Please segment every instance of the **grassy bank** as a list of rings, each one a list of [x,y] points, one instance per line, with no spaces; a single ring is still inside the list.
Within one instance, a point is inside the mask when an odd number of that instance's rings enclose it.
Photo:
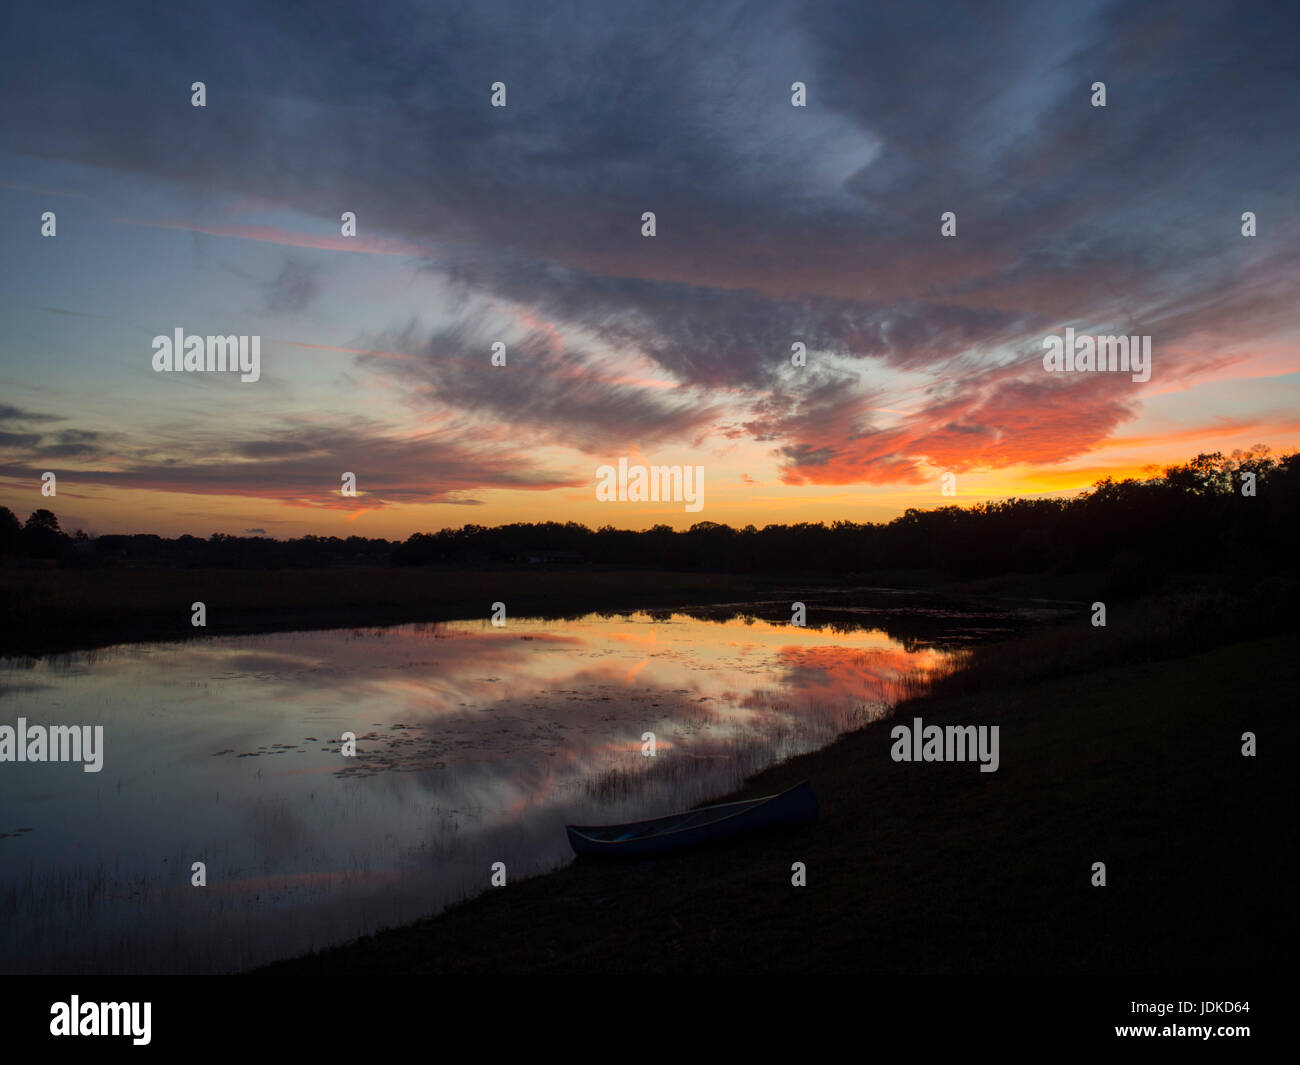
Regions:
[[[1277,868],[1295,796],[1285,753],[1300,672],[1300,638],[1290,635],[1237,643],[1189,657],[1115,665],[1048,679],[990,680],[982,690],[940,693],[901,707],[900,720],[1000,725],[1001,769],[982,775],[974,764],[904,764],[891,761],[889,725],[870,727],[753,778],[736,798],[772,792],[805,777],[815,782],[823,819],[812,829],[623,866],[578,862],[554,873],[494,890],[434,918],[260,971],[272,975],[398,972],[1073,972],[1250,973],[1279,963],[1284,946],[1273,919],[1290,889]],[[1248,729],[1260,737],[1259,757],[1242,758],[1240,734]],[[807,863],[808,887],[791,887],[790,865]],[[1106,862],[1108,887],[1090,886],[1092,862]]]
[[[871,599],[853,591],[867,586],[904,590],[996,613],[1011,601],[1038,596],[1061,580],[1042,575],[1026,591],[1012,584],[998,594],[943,583],[938,574],[926,571],[886,571],[827,579],[825,575],[798,573],[751,575],[603,568],[478,567],[471,569],[416,567],[335,567],[319,569],[62,568],[0,567],[0,655],[40,655],[133,642],[481,618],[490,617],[493,602],[505,602],[508,616],[574,617],[589,612],[697,608],[769,600],[759,611],[772,620],[789,621],[789,600],[809,600],[809,625],[832,619],[821,611],[849,607],[859,612],[853,624],[875,623],[900,638],[919,638],[945,626],[922,615],[902,619],[893,609],[868,617],[861,610]],[[206,604],[207,627],[191,626],[191,603]]]
[[[64,569],[0,568],[0,654],[33,655],[141,641],[489,617],[495,600],[505,602],[509,616],[554,616],[604,609],[628,609],[737,600],[760,595],[769,582],[745,576],[639,571],[520,569],[345,568],[260,570],[155,568],[143,569]],[[197,600],[206,604],[207,628],[191,626],[191,604]]]

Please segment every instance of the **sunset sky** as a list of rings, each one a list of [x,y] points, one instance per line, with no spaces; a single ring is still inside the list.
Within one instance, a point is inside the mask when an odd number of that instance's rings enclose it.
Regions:
[[[27,5],[5,11],[0,44],[0,499],[20,516],[47,505],[70,531],[405,536],[448,526],[551,520],[630,526],[890,519],[907,508],[1067,491],[1209,450],[1300,448],[1300,9],[1218,3],[1058,4],[398,3],[357,7],[326,2],[301,5]],[[1152,336],[1152,379],[1044,371],[1043,338],[1065,331]],[[185,332],[261,336],[261,377],[153,372],[153,337]],[[619,461],[703,466],[705,506],[597,502],[596,467]],[[343,472],[356,472],[358,497],[339,495]],[[42,472],[57,474],[57,497],[40,496]],[[956,499],[939,494],[942,473],[956,473]],[[206,108],[191,107],[192,82],[206,83]],[[806,83],[807,107],[791,106],[793,82]],[[791,366],[793,342],[807,344],[807,366]],[[491,106],[493,82],[506,84],[507,107]],[[1258,236],[1241,235],[1244,211],[1256,213]],[[957,236],[940,235],[945,211],[957,214]],[[1106,83],[1107,107],[1090,104],[1095,81]],[[493,342],[506,344],[507,366],[491,365]],[[40,234],[45,211],[56,213],[57,236]],[[657,236],[642,236],[644,211],[656,213]],[[340,234],[346,211],[356,213],[357,237]]]

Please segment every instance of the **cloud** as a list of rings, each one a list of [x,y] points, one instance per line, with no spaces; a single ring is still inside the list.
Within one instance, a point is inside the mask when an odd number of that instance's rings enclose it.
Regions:
[[[104,435],[96,431],[68,429],[58,432],[51,442],[43,442],[34,449],[37,457],[43,459],[87,457],[99,454],[104,440]]]
[[[121,224],[188,231],[214,236],[279,244],[310,249],[411,257],[428,254],[428,249],[419,245],[380,237],[329,235],[304,233],[264,224],[233,224],[217,223],[195,224],[176,221],[150,221],[126,218],[116,219]]]
[[[27,410],[8,404],[0,404],[0,422],[10,421],[23,423],[35,421],[53,421],[62,420],[59,416]]]
[[[41,432],[14,432],[0,431],[0,452],[14,452],[10,459],[20,457],[30,463],[47,463],[51,460],[85,458],[92,457],[100,453],[107,440],[106,435],[92,430],[64,429],[53,433]],[[57,421],[66,420],[59,416],[26,411],[9,405],[2,405],[0,409],[0,422],[9,421],[20,423]],[[23,471],[20,467],[8,467],[13,475],[29,474],[30,470]]]
[[[1226,350],[1294,326],[1300,223],[1289,203],[1300,159],[1293,45],[1300,23],[1296,8],[1180,2],[993,6],[971,11],[946,5],[632,3],[578,10],[479,0],[438,6],[383,4],[342,38],[320,22],[250,3],[215,12],[80,9],[74,39],[103,46],[32,47],[30,41],[67,41],[72,24],[54,8],[22,8],[0,46],[0,147],[17,154],[138,175],[185,191],[200,218],[142,223],[304,247],[414,254],[445,291],[546,324],[515,329],[509,371],[488,372],[486,327],[461,317],[416,327],[401,320],[355,340],[363,366],[400,384],[414,401],[580,448],[747,438],[771,446],[787,483],[872,483],[923,478],[935,463],[951,469],[1059,462],[1094,448],[1139,413],[1142,391],[1122,379],[1046,379],[1033,352],[1043,335],[1073,324],[1084,331],[1151,334],[1155,353],[1154,391],[1223,365]],[[289,206],[321,220],[321,236],[210,220],[212,204],[251,199]],[[268,309],[292,316],[320,299],[320,274],[290,257],[264,295]],[[291,432],[236,442],[245,464],[279,460],[317,474],[306,439]],[[498,466],[448,448],[450,466],[498,482]],[[183,97],[196,71],[211,70],[208,108],[192,109]],[[371,244],[333,236],[342,209],[356,210]],[[812,357],[801,375],[788,364],[791,342],[805,342]],[[1239,236],[1241,211],[1259,212],[1260,237]],[[509,106],[489,107],[491,81],[507,82]],[[791,81],[807,82],[809,107],[790,107]],[[1107,82],[1108,107],[1089,106],[1094,80]],[[957,237],[940,236],[941,212],[957,213]],[[641,237],[641,213],[656,213],[658,236]],[[672,387],[637,385],[630,364]]]
[[[43,306],[40,309],[49,313],[61,316],[74,317],[81,317],[102,319],[106,316],[91,313],[71,310],[60,308]]]
[[[289,424],[245,439],[228,430],[187,428],[168,435],[155,431],[134,436],[72,429],[50,439],[26,436],[7,443],[21,453],[0,461],[0,476],[30,476],[30,461],[58,457],[77,461],[64,474],[80,483],[149,490],[269,499],[300,506],[348,509],[404,503],[462,503],[472,500],[471,493],[495,489],[543,490],[579,484],[572,476],[547,470],[525,449],[485,436],[472,426],[453,421],[439,429],[398,436],[362,419],[328,423],[318,419]],[[340,496],[341,474],[356,473],[358,497]]]
[[[589,451],[632,444],[647,446],[705,430],[722,414],[720,404],[688,389],[666,390],[636,382],[610,362],[572,345],[565,345],[554,331],[528,326],[518,340],[507,345],[505,367],[491,365],[492,336],[468,321],[426,335],[413,325],[399,332],[365,338],[368,346],[385,350],[361,355],[358,361],[399,379],[412,402],[425,407],[435,404],[490,419],[495,423],[527,428],[534,440]]]
[[[292,257],[286,257],[280,272],[264,293],[265,307],[274,312],[295,312],[303,310],[315,300],[320,291],[320,268]]]

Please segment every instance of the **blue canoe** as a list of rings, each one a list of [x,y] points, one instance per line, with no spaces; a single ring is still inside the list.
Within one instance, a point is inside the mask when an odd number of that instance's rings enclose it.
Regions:
[[[635,857],[662,853],[713,841],[740,833],[780,826],[811,824],[818,819],[818,805],[810,783],[805,781],[784,792],[756,799],[714,805],[651,820],[606,826],[565,826],[574,854],[613,857]]]

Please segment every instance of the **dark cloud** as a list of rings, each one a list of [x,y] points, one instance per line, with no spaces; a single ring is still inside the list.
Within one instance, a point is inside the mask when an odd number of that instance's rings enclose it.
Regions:
[[[94,431],[76,430],[66,430],[57,434],[52,442],[43,442],[35,450],[36,457],[43,459],[54,459],[83,458],[101,454],[104,441],[103,434]]]
[[[305,20],[297,9],[236,2],[213,10],[30,6],[14,12],[0,46],[0,147],[12,152],[122,170],[184,185],[197,199],[257,196],[336,222],[341,206],[363,212],[368,228],[437,247],[425,268],[454,288],[523,306],[584,341],[557,350],[549,333],[519,343],[508,374],[484,373],[482,337],[460,324],[391,332],[415,360],[372,361],[423,398],[527,428],[539,439],[595,449],[615,440],[749,434],[776,447],[792,480],[914,478],[925,463],[1053,462],[1089,449],[1137,411],[1134,387],[1120,379],[1044,380],[1032,351],[1044,333],[1068,324],[1153,335],[1158,379],[1167,383],[1206,365],[1214,346],[1242,342],[1293,323],[1300,226],[1290,200],[1300,162],[1294,52],[1300,8],[1178,0],[1141,4],[638,4],[561,6],[476,1],[450,4],[382,4],[339,34],[327,3]],[[903,424],[877,418],[877,367],[930,377],[934,388]],[[319,276],[290,258],[265,293],[267,307],[291,314],[319,297]],[[659,392],[619,382],[597,349],[649,358],[683,387]],[[861,373],[789,373],[792,341],[859,364]],[[250,461],[305,442],[274,437],[243,443]],[[1239,237],[1241,211],[1260,213],[1260,238]],[[188,107],[188,85],[207,81],[208,108]],[[509,107],[488,107],[489,85],[507,82]],[[793,80],[808,83],[809,107],[789,106]],[[955,211],[959,235],[940,237],[940,214]],[[1106,82],[1108,107],[1089,106],[1090,85]],[[657,213],[658,236],[640,236],[644,210]],[[286,451],[278,459],[308,464],[309,452]]]
[[[419,405],[439,403],[460,411],[484,415],[500,423],[527,430],[530,438],[542,442],[567,445],[588,451],[604,447],[653,444],[708,428],[722,413],[717,401],[686,389],[661,389],[627,381],[614,367],[537,329],[507,347],[505,368],[490,363],[492,338],[473,325],[464,324],[423,336],[414,325],[387,335],[364,338],[367,348],[417,354],[415,360],[393,360],[377,355],[362,356],[363,364],[380,367],[401,380],[409,397]]]
[[[87,430],[65,429],[53,434],[0,432],[0,450],[15,451],[34,462],[42,462],[55,459],[86,458],[99,454],[105,439],[102,433]],[[10,407],[0,408],[0,420],[4,420],[12,412],[16,412],[12,419],[18,421],[55,421],[63,419],[53,415],[37,415]]]
[[[394,502],[477,503],[467,493],[492,488],[545,489],[575,485],[574,478],[546,470],[523,446],[504,445],[463,423],[408,436],[393,435],[363,420],[323,424],[319,421],[285,426],[245,440],[227,431],[210,433],[192,428],[172,436],[153,435],[150,440],[112,438],[113,470],[78,468],[71,475],[79,482],[188,493],[261,497],[309,506],[372,507]],[[17,444],[39,458],[103,459],[111,442],[101,433],[73,430],[49,444],[24,440]],[[343,498],[339,493],[343,472],[356,473],[358,496]],[[14,461],[0,464],[0,476],[30,476],[30,467]]]
[[[320,291],[320,268],[293,257],[286,257],[281,271],[264,292],[264,301],[268,310],[279,312],[294,312],[303,310],[315,300]]]
[[[1015,336],[1024,318],[1011,311],[918,303],[887,304],[816,297],[780,300],[753,292],[595,275],[569,268],[503,257],[438,267],[454,283],[468,290],[500,294],[558,321],[578,323],[612,347],[644,353],[684,383],[717,388],[769,388],[782,377],[796,339],[810,348],[852,357],[875,357],[896,368],[919,367],[949,358],[971,344]]]
[[[52,421],[61,420],[59,416],[27,410],[6,404],[0,404],[0,422],[15,422],[24,423],[36,421]]]

